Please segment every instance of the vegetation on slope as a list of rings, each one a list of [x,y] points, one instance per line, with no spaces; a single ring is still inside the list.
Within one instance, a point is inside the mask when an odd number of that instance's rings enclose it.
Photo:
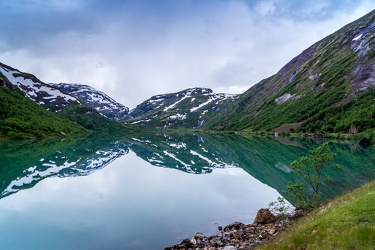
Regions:
[[[375,44],[375,10],[367,15],[352,23],[313,45],[292,60],[276,74],[258,83],[243,94],[230,106],[226,114],[214,117],[211,121],[207,121],[207,129],[234,131],[272,131],[282,125],[294,123],[304,123],[300,130],[313,132],[321,130],[329,132],[341,132],[348,133],[349,128],[353,125],[359,128],[359,132],[365,132],[372,138],[374,126],[374,90],[370,87],[374,85],[374,73],[375,53],[373,48]]]
[[[312,212],[295,223],[289,230],[284,232],[277,238],[258,248],[261,249],[375,249],[375,210],[374,206],[375,202],[375,180],[356,190],[345,195]]]
[[[306,132],[307,131],[316,131],[318,130],[330,132],[348,132],[351,126],[355,126],[358,130],[358,132],[362,132],[371,129],[375,128],[375,88],[370,88],[369,90],[361,94],[342,105],[337,107],[331,107],[321,111],[315,116],[309,119],[301,126],[300,131]]]
[[[44,109],[22,95],[22,93],[16,88],[12,90],[4,87],[0,87],[0,137],[10,139],[35,138],[41,138],[55,136],[61,136],[84,133],[86,130],[82,127],[78,126],[72,122]]]

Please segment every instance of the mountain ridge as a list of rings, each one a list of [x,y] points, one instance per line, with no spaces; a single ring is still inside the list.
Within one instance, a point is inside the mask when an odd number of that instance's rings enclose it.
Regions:
[[[119,120],[123,120],[127,116],[129,112],[129,108],[119,103],[104,93],[88,85],[79,84],[55,83],[50,84],[50,85],[76,98],[90,107],[96,110],[106,118],[118,121]]]
[[[128,117],[126,118],[126,122],[132,124],[142,124],[160,128],[160,129],[173,128],[200,128],[209,117],[216,113],[219,113],[226,109],[226,105],[238,97],[239,96],[233,94],[213,93],[212,89],[196,87],[183,90],[178,92],[158,95],[154,96],[143,102],[130,112]]]
[[[261,81],[243,93],[240,97],[231,107],[226,114],[211,121],[207,128],[217,130],[270,131],[284,124],[293,123],[301,123],[303,131],[326,130],[328,127],[311,125],[313,118],[329,110],[333,107],[337,107],[360,95],[367,90],[375,86],[374,48],[375,44],[375,10],[363,17],[345,26],[334,33],[315,43],[293,59],[283,67],[274,75]],[[347,132],[354,121],[346,121],[345,128],[332,128],[330,132]],[[369,120],[374,119],[370,114]],[[353,115],[348,112],[348,116]]]

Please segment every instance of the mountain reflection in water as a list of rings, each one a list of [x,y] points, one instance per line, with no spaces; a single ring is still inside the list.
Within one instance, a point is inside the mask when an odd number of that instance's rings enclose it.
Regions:
[[[24,189],[32,187],[42,180],[49,177],[72,177],[88,175],[103,168],[116,159],[125,155],[131,150],[139,157],[155,166],[176,169],[192,174],[207,174],[218,168],[241,168],[261,182],[275,189],[284,196],[286,187],[289,181],[302,181],[293,172],[290,167],[291,162],[307,154],[309,150],[316,148],[319,145],[308,139],[297,139],[265,137],[253,136],[193,134],[180,135],[159,133],[151,135],[135,136],[131,138],[111,139],[104,136],[92,136],[83,140],[53,141],[32,141],[0,142],[0,155],[1,197],[7,196]],[[330,142],[331,151],[337,155],[335,162],[343,166],[342,169],[329,169],[323,173],[330,176],[332,181],[323,183],[321,190],[323,199],[330,199],[344,192],[355,188],[375,178],[375,148],[363,148],[350,142]]]

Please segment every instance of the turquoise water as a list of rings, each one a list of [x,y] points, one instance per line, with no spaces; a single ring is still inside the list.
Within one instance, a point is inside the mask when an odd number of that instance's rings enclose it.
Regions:
[[[0,142],[1,180],[0,221],[0,249],[160,249],[177,243],[199,231],[209,235],[217,232],[217,228],[235,221],[251,223],[258,209],[264,207],[281,195],[288,181],[298,180],[289,167],[290,163],[317,146],[314,142],[260,137],[189,135],[181,136],[160,134],[149,136],[142,136],[125,139],[112,139],[100,137],[93,137],[80,141]],[[343,143],[332,143],[331,147],[344,169],[328,172],[334,181],[324,185],[322,197],[331,198],[375,178],[374,150],[370,148],[364,149],[355,144]]]

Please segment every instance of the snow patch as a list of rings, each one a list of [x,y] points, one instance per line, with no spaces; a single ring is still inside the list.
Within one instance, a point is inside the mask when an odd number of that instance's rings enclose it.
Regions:
[[[352,41],[356,41],[360,39],[363,35],[364,34],[359,34],[359,35],[352,39]]]
[[[177,114],[169,116],[169,119],[175,119],[182,120],[186,119],[187,115],[185,114],[181,114],[177,113]]]

